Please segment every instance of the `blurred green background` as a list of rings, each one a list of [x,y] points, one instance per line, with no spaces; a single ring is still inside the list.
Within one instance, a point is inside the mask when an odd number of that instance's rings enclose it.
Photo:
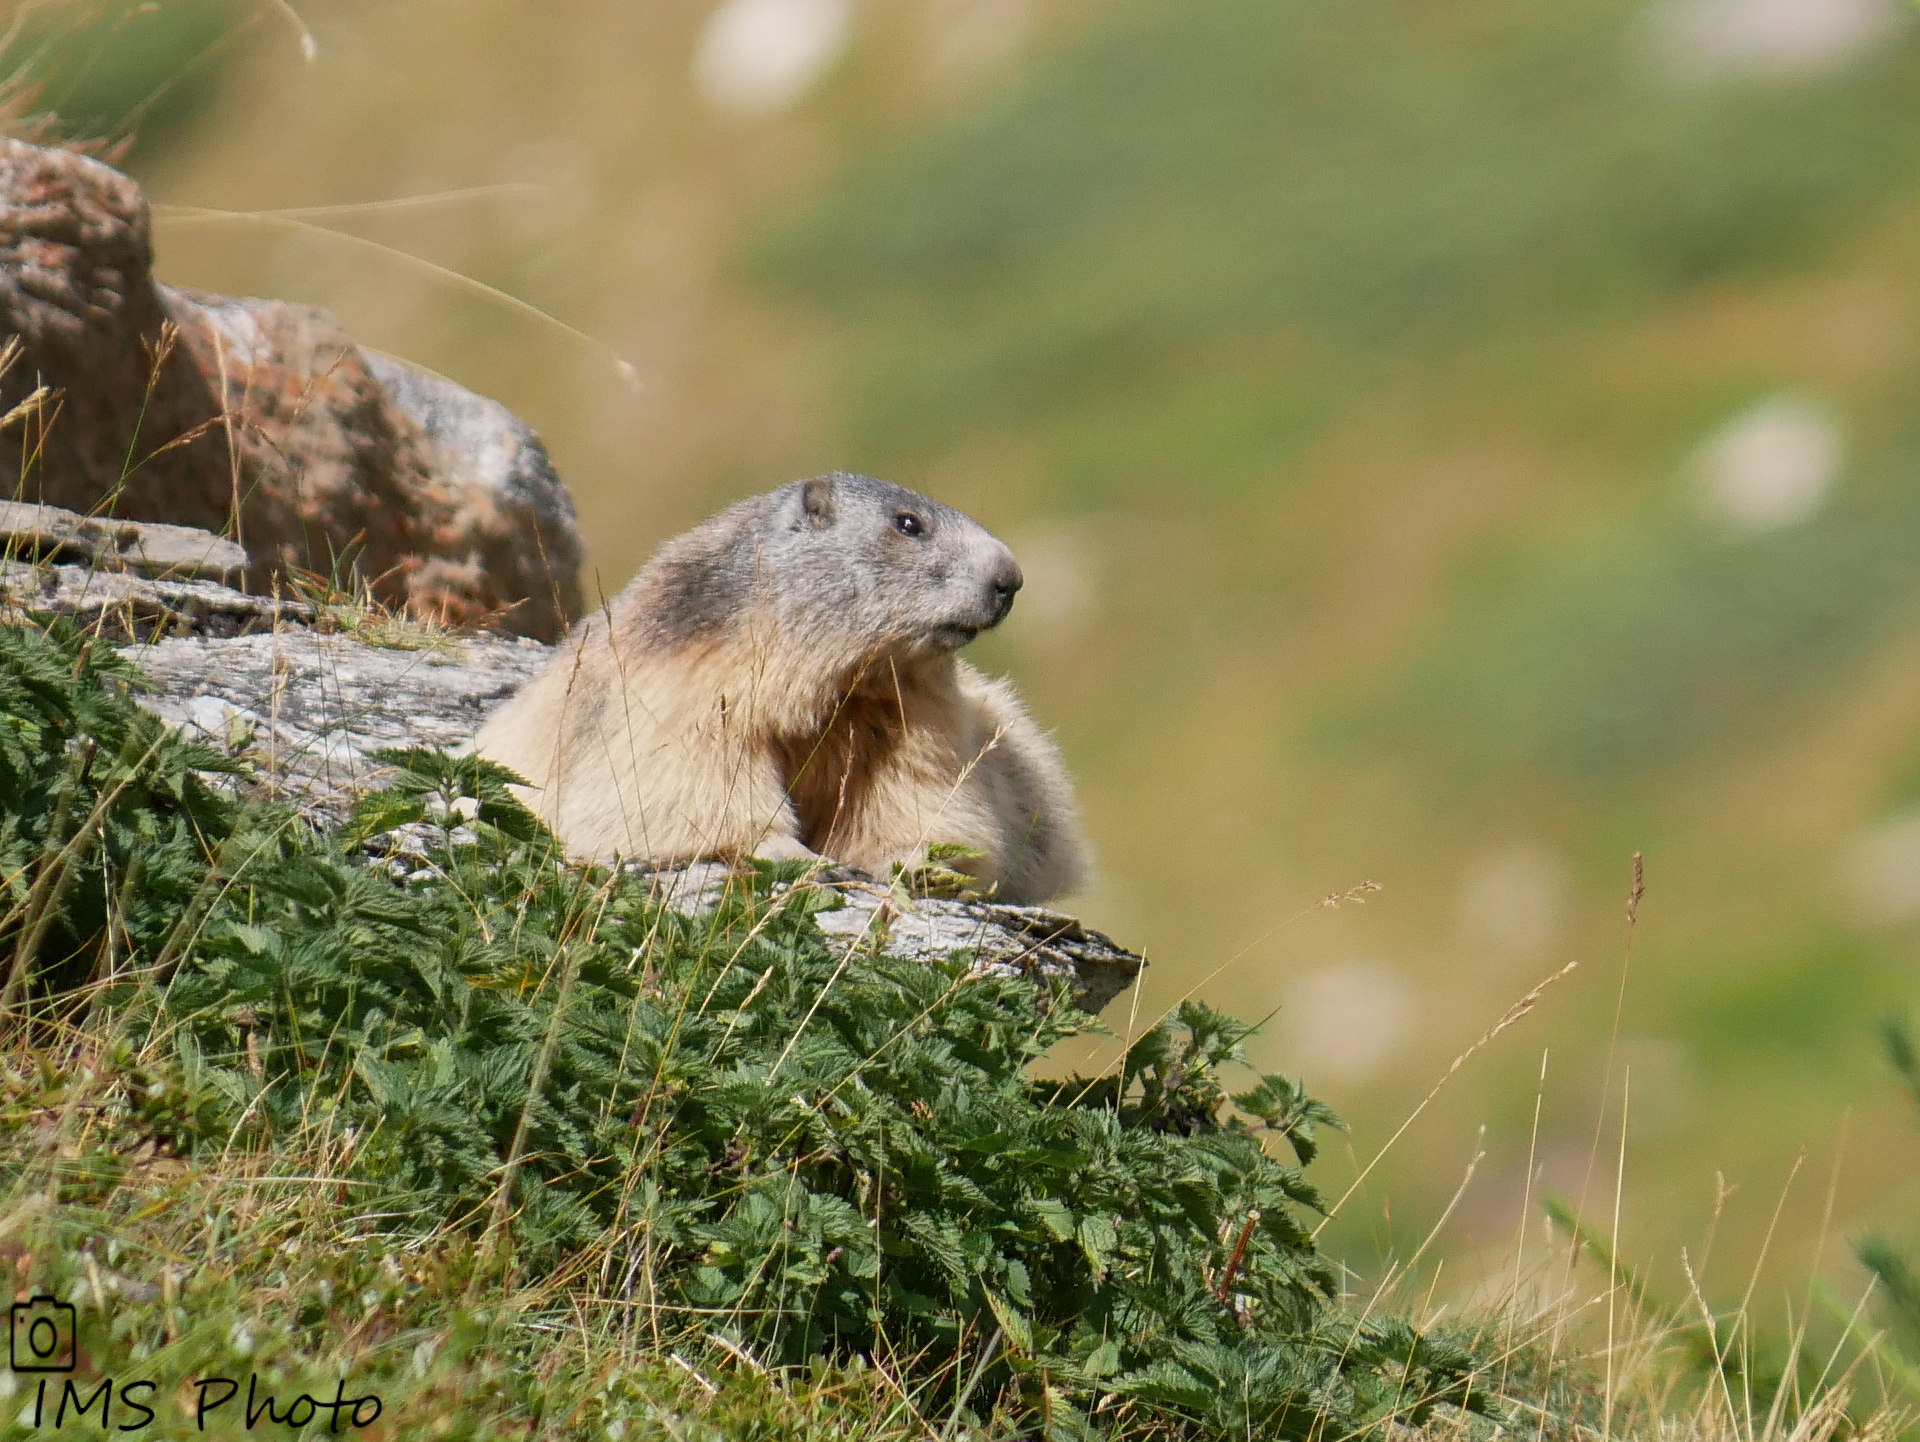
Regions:
[[[14,6],[5,81],[81,138],[114,139],[156,203],[159,274],[171,283],[325,303],[362,339],[500,398],[542,431],[577,499],[598,586],[614,591],[657,543],[729,499],[832,466],[881,473],[967,509],[1014,544],[1031,584],[978,660],[1015,676],[1079,775],[1101,877],[1077,909],[1153,959],[1148,981],[1106,1018],[1121,1033],[1189,992],[1268,1024],[1263,1061],[1301,1075],[1355,1127],[1319,1172],[1337,1195],[1461,1051],[1552,969],[1582,965],[1454,1078],[1327,1235],[1364,1272],[1419,1245],[1481,1146],[1486,1152],[1439,1245],[1451,1296],[1509,1268],[1528,1187],[1610,1214],[1623,1077],[1631,1077],[1621,1245],[1673,1294],[1727,1187],[1707,1288],[1742,1290],[1784,1187],[1765,1296],[1825,1259],[1868,1226],[1919,1239],[1920,1140],[1878,1055],[1875,1017],[1920,1001],[1920,15],[1897,0],[1346,0],[616,0],[81,4]],[[1647,882],[1623,994],[1628,856],[1639,850]],[[1361,904],[1315,904],[1365,879],[1384,886]],[[480,288],[518,296],[565,325],[536,322]]]

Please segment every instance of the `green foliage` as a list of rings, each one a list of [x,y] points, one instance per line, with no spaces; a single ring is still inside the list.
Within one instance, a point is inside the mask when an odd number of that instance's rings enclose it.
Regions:
[[[256,19],[239,0],[164,0],[160,3],[135,3],[131,0],[66,0],[44,7],[23,7],[22,24],[0,51],[10,78],[28,88],[30,109],[51,115],[60,136],[80,140],[116,140],[137,135],[139,157],[149,154],[192,119],[217,92],[214,82],[236,39]]]
[[[218,761],[140,720],[124,690],[137,678],[71,634],[0,630],[0,680],[31,786],[2,794],[37,806],[49,798],[185,852],[98,1003],[113,1019],[122,1107],[144,1142],[64,1155],[55,1172],[73,1197],[108,1197],[121,1174],[98,1160],[153,1148],[213,1168],[322,1156],[351,1200],[353,1226],[419,1240],[464,1234],[473,1275],[554,1274],[676,1336],[713,1337],[782,1368],[861,1358],[908,1370],[949,1411],[1043,1416],[1057,1436],[1099,1432],[1119,1423],[1293,1436],[1426,1416],[1438,1404],[1479,1405],[1470,1353],[1391,1319],[1347,1317],[1302,1217],[1322,1204],[1298,1168],[1266,1154],[1262,1133],[1278,1133],[1303,1165],[1332,1114],[1279,1075],[1230,1096],[1223,1079],[1252,1031],[1193,1002],[1133,1043],[1117,1076],[1036,1083],[1026,1068],[1057,1041],[1090,1025],[1062,990],[1019,977],[971,976],[965,956],[930,965],[831,947],[813,917],[838,901],[794,864],[760,866],[697,919],[665,909],[632,872],[568,866],[493,763],[415,751],[383,753],[395,776],[337,835],[313,832],[282,811],[215,797],[192,774]],[[66,754],[115,755],[117,769],[59,763]],[[397,827],[411,850],[389,858]]]
[[[1893,1337],[1911,1369],[1920,1368],[1920,1280],[1906,1250],[1885,1236],[1869,1235],[1859,1239],[1854,1248],[1856,1258],[1876,1280],[1878,1305],[1894,1326]],[[1920,1049],[1916,1049],[1911,1025],[1904,1016],[1889,1013],[1881,1022],[1882,1042],[1889,1061],[1910,1098],[1920,1106]]]
[[[1920,1107],[1920,1052],[1916,1049],[1910,1025],[1905,1018],[1894,1013],[1882,1018],[1881,1025],[1882,1042],[1890,1062],[1910,1098]]]
[[[566,1298],[535,1286],[478,1285],[470,1239],[454,1234],[423,1240],[362,1230],[304,1175],[245,1177],[169,1164],[176,1176],[133,1179],[108,1198],[33,1214],[31,1186],[6,1197],[11,1243],[31,1250],[0,1252],[0,1270],[16,1287],[77,1302],[82,1398],[113,1376],[110,1420],[97,1405],[85,1424],[55,1427],[59,1383],[50,1388],[41,1429],[30,1428],[36,1387],[12,1382],[8,1436],[119,1436],[123,1427],[148,1440],[370,1435],[405,1442],[521,1442],[556,1436],[647,1442],[926,1442],[928,1433],[902,1380],[856,1364],[771,1374],[687,1336],[659,1349],[611,1324],[582,1326]],[[28,1089],[24,1104],[65,1119],[61,1141],[89,1148],[131,1139],[108,1101],[119,1088],[109,1071],[76,1069]],[[259,1404],[272,1395],[283,1418],[301,1394],[361,1400],[360,1422],[381,1402],[373,1425],[330,1428],[326,1410],[312,1429],[275,1426]],[[237,1379],[239,1395],[195,1417],[196,1379]],[[36,1151],[34,1130],[0,1118],[13,1151]],[[248,1379],[256,1381],[256,1426],[247,1426]],[[132,1403],[145,1402],[157,1415],[147,1427]],[[158,1390],[127,1389],[151,1378]]]
[[[1705,1063],[1737,1077],[1762,1076],[1779,1067],[1782,1057],[1807,1044],[1829,1046],[1838,1054],[1831,1064],[1837,1073],[1849,1063],[1864,1081],[1873,1061],[1848,1042],[1857,1032],[1858,1018],[1883,1006],[1892,987],[1874,947],[1834,924],[1816,924],[1783,933],[1764,949],[1749,946],[1741,954],[1748,970],[1737,981],[1728,979],[1713,946],[1697,944],[1698,974],[1673,988],[1669,1012],[1674,1035],[1683,1037]]]
[[[0,879],[7,909],[0,919],[0,957],[5,957],[4,999],[17,1000],[34,977],[67,984],[106,975],[135,957],[161,958],[178,921],[190,912],[218,847],[231,837],[238,810],[209,787],[200,773],[231,772],[234,764],[209,749],[188,744],[130,698],[139,675],[117,652],[55,620],[44,630],[20,625],[0,626]]]
[[[1905,1253],[1886,1238],[1874,1236],[1862,1239],[1856,1246],[1856,1257],[1878,1282],[1878,1300],[1899,1326],[1903,1340],[1910,1346],[1920,1338],[1920,1283]]]

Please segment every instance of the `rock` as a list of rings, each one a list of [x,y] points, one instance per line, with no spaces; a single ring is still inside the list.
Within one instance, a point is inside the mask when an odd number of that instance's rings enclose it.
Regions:
[[[98,571],[86,567],[0,561],[0,615],[16,615],[24,611],[53,613],[70,617],[80,625],[115,639],[144,640],[171,633],[223,638],[267,630],[286,624],[304,625],[315,619],[312,608],[300,602],[248,595],[213,582],[155,579],[124,572]]]
[[[1043,908],[953,899],[915,899],[908,908],[896,905],[880,887],[842,883],[842,908],[819,913],[815,918],[828,935],[852,946],[866,942],[902,959],[925,960],[971,949],[976,973],[1028,974],[1065,979],[1073,986],[1083,1010],[1097,1013],[1134,982],[1146,961],[1070,917]]]
[[[582,609],[579,573],[585,560],[572,501],[537,435],[506,408],[434,373],[388,357],[369,354],[366,359],[376,379],[427,439],[434,473],[457,479],[461,497],[431,537],[428,549],[433,558],[468,556],[500,594],[527,596],[528,623],[506,628],[554,642]],[[438,569],[453,563],[438,558],[427,563],[417,584],[424,593],[439,588],[457,596],[462,583],[457,576],[442,582]]]
[[[838,893],[839,906],[814,914],[829,943],[846,952],[862,945],[907,961],[928,961],[971,952],[969,975],[1032,975],[1063,980],[1073,989],[1077,1006],[1096,1015],[1137,979],[1146,961],[1075,919],[1046,909],[958,899],[916,899],[904,905],[884,887],[851,876],[836,866],[814,881]],[[437,823],[413,823],[371,839],[368,850],[398,881],[432,874],[434,847],[472,845],[478,837],[451,814]],[[655,870],[637,862],[629,868],[649,881],[656,898],[672,909],[694,917],[714,910],[737,874],[722,862],[698,862],[685,867]],[[208,735],[247,721],[210,709],[204,726]]]
[[[1039,907],[1017,906],[981,900],[914,898],[905,902],[887,888],[835,866],[813,881],[838,893],[839,907],[816,913],[815,919],[830,941],[846,950],[864,945],[905,960],[924,961],[972,952],[971,974],[1028,974],[1065,980],[1073,987],[1079,1006],[1096,1014],[1136,980],[1146,961],[1071,917]],[[652,882],[654,894],[670,908],[692,916],[713,910],[734,874],[723,863],[703,862],[664,870],[634,867]]]
[[[195,738],[253,763],[256,793],[293,802],[309,818],[326,825],[342,822],[359,794],[379,784],[386,770],[368,754],[379,749],[412,746],[454,749],[468,742],[489,710],[512,694],[545,664],[550,651],[532,639],[477,636],[441,646],[408,650],[368,644],[349,635],[286,627],[229,637],[171,635],[125,648],[127,656],[161,688],[142,703]]]
[[[130,570],[155,577],[206,577],[219,580],[238,579],[248,564],[244,548],[208,532],[184,526],[97,519],[52,507],[15,502],[0,502],[0,540],[8,557],[30,556],[41,561],[63,560],[112,571]]]
[[[578,610],[581,548],[570,505],[536,437],[501,408],[433,375],[364,355],[327,312],[312,307],[176,291],[154,282],[147,203],[132,180],[87,157],[0,138],[0,336],[11,337],[0,365],[0,486],[25,499],[118,519],[183,524],[231,536],[247,550],[247,584],[263,592],[290,568],[356,580],[381,602],[447,621],[557,640]]]
[[[469,741],[486,713],[542,668],[552,651],[531,639],[482,634],[458,637],[368,617],[359,627],[304,603],[253,596],[204,580],[170,581],[71,565],[0,563],[0,615],[30,611],[62,614],[115,642],[159,688],[141,703],[195,738],[252,763],[255,781],[246,791],[288,801],[319,824],[338,824],[361,791],[378,784],[384,769],[367,754],[376,749],[413,745],[453,749]],[[346,627],[330,633],[316,622]]]
[[[197,521],[207,529],[222,530],[230,495],[224,439],[211,433],[220,410],[212,392],[185,350],[168,340],[170,315],[152,277],[146,205],[135,183],[108,167],[74,154],[0,139],[0,332],[10,346],[0,378],[0,413],[8,417],[6,444],[0,446],[0,484],[12,494],[91,513],[101,499],[115,496],[115,513],[133,519]],[[129,458],[137,438],[145,452],[137,469],[129,471]],[[165,517],[147,505],[156,495],[173,503]]]

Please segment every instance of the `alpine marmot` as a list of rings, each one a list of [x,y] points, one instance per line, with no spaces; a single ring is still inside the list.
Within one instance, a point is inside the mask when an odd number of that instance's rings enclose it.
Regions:
[[[1062,760],[1004,682],[984,677],[954,653],[1006,617],[1023,577],[1008,548],[967,516],[895,484],[838,472],[740,502],[664,546],[609,605],[577,626],[544,672],[491,718],[477,737],[477,750],[520,773],[535,790],[529,801],[577,856],[646,858],[662,864],[704,859],[825,857],[883,878],[894,863],[916,864],[933,844],[954,844],[980,854],[953,862],[1004,900],[1031,904],[1073,889],[1083,878],[1087,857]]]

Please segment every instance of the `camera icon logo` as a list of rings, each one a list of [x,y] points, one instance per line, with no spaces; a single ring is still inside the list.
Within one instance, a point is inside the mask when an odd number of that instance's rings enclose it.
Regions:
[[[23,1302],[15,1302],[10,1309],[10,1366],[15,1373],[62,1373],[76,1370],[76,1309],[72,1304],[59,1302],[52,1295],[38,1294]]]

